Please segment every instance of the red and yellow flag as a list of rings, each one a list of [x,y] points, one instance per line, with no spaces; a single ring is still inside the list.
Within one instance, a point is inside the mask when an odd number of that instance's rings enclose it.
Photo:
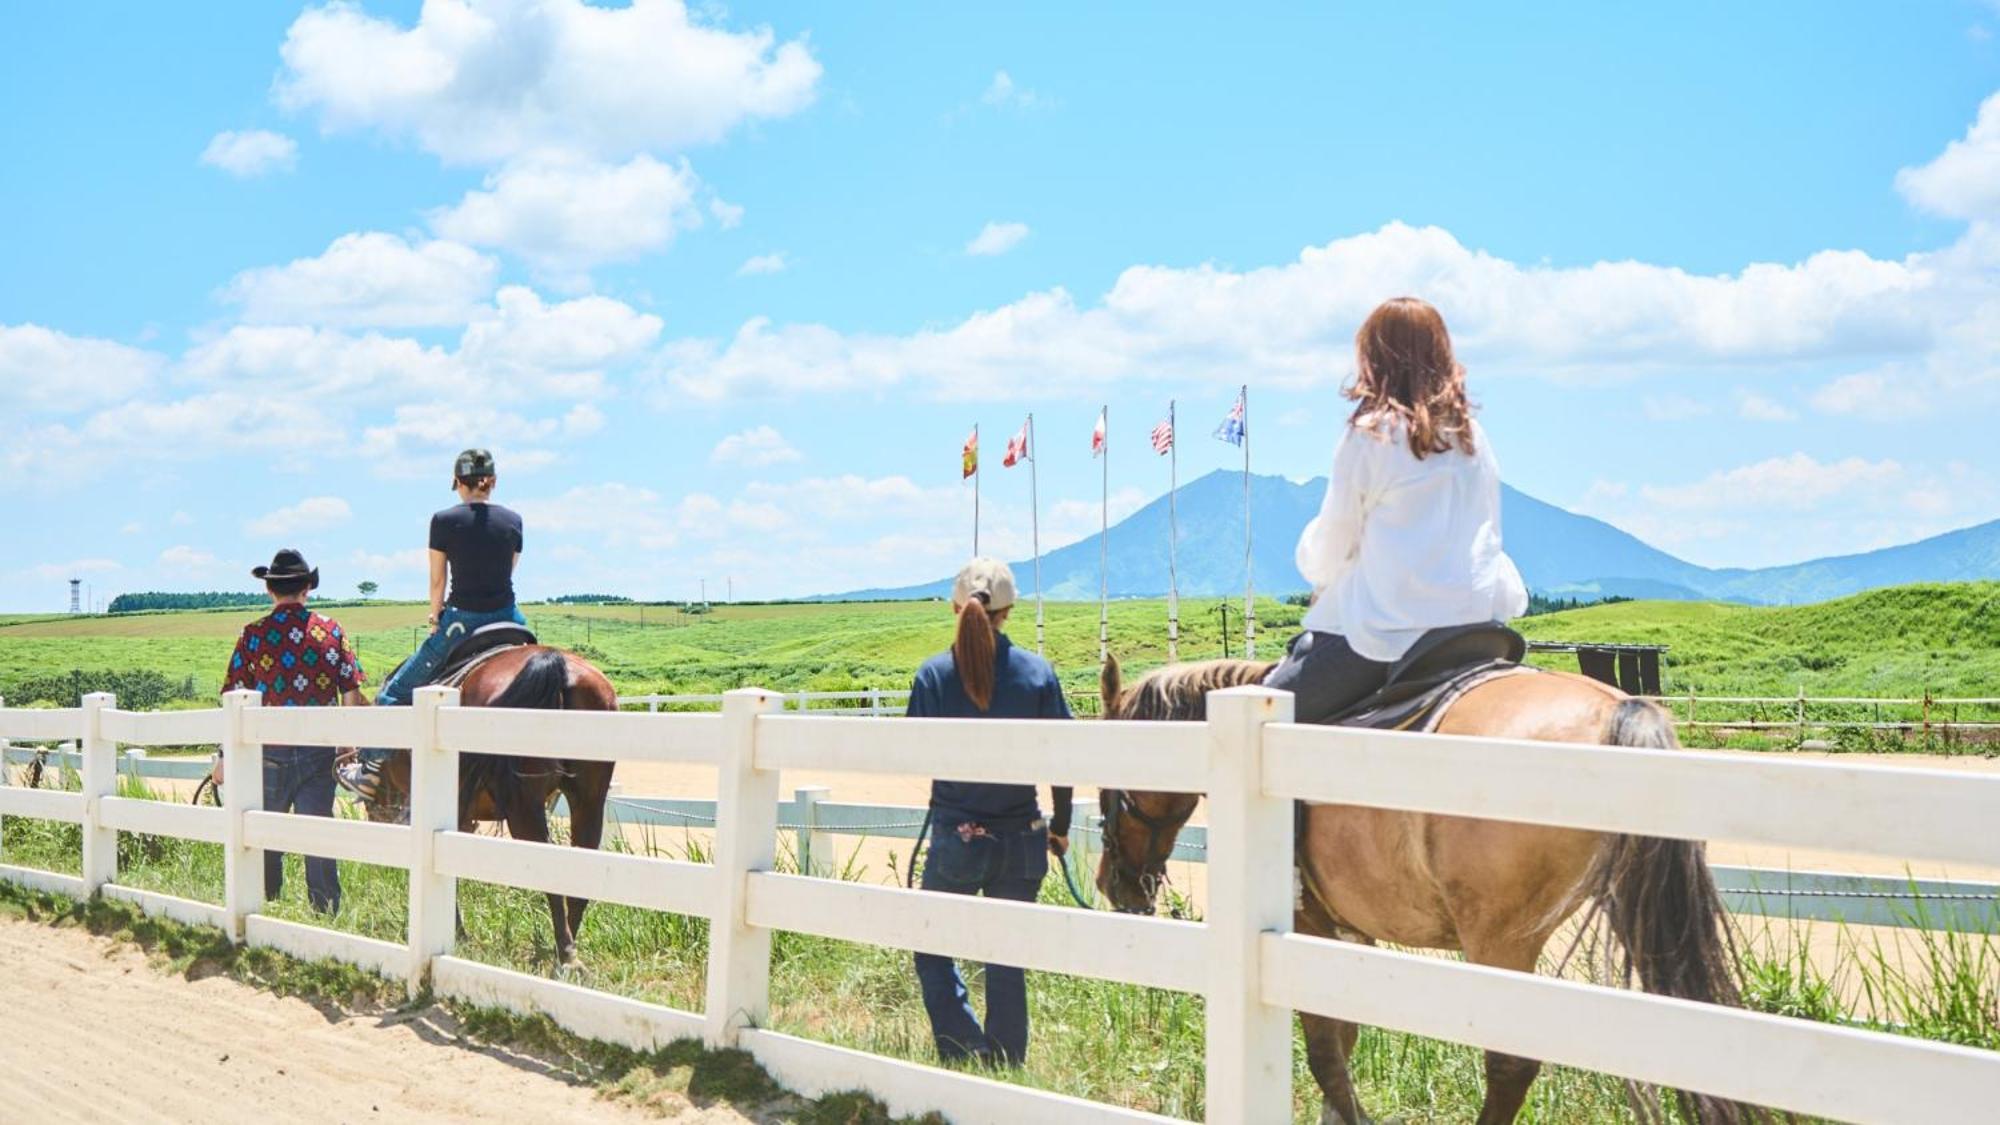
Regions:
[[[970,478],[976,473],[978,466],[978,432],[976,426],[963,445],[962,456],[962,479]]]

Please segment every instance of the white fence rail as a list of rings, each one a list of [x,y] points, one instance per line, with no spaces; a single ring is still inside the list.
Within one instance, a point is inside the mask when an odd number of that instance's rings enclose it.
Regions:
[[[82,875],[73,877],[0,865],[0,878],[76,896],[102,892],[160,914],[219,923],[237,940],[356,963],[450,996],[544,1014],[580,1033],[644,1048],[690,1034],[751,1052],[782,1082],[808,1093],[865,1088],[903,1114],[939,1111],[958,1121],[1157,1121],[1157,1117],[850,1050],[768,1030],[771,933],[780,928],[1201,993],[1207,1002],[1206,1117],[1213,1122],[1280,1122],[1291,1118],[1292,1011],[1304,1010],[1846,1121],[1917,1122],[1955,1119],[2000,1100],[2000,1053],[1721,1008],[1292,935],[1292,801],[1306,799],[1691,838],[1723,837],[2000,867],[2000,777],[1292,726],[1289,695],[1251,687],[1215,694],[1206,724],[1067,724],[996,721],[836,720],[782,713],[780,696],[752,689],[729,693],[722,713],[615,716],[460,710],[454,692],[429,687],[401,711],[262,712],[253,693],[233,693],[205,719],[118,712],[104,694],[66,712],[0,710],[0,737],[78,740],[80,794],[0,788],[0,814],[73,820],[83,827]],[[779,768],[817,768],[1201,791],[1209,795],[1210,900],[1201,925],[926,893],[775,874]],[[715,762],[720,777],[714,865],[577,852],[456,832],[458,753],[497,749],[530,756]],[[473,878],[705,916],[711,931],[705,1012],[684,1013],[453,957],[457,878]],[[265,812],[256,807],[264,739],[412,747],[412,820],[408,829]],[[261,851],[272,846],[402,866],[410,872],[409,940],[400,946],[262,916]],[[119,742],[180,740],[194,727],[218,737],[231,779],[222,813],[179,805],[140,812],[114,797]],[[209,840],[224,839],[225,895],[219,908],[118,886],[116,832],[142,830]]]

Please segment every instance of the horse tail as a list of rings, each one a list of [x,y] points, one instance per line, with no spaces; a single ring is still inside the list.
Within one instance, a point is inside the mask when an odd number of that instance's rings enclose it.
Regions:
[[[570,705],[570,674],[567,654],[552,648],[543,648],[531,656],[519,669],[510,683],[484,706],[500,708],[543,709],[568,709]],[[473,798],[483,789],[492,795],[497,813],[504,819],[522,797],[521,759],[501,755],[467,754],[464,758],[460,816],[463,821]]]
[[[557,649],[543,648],[528,659],[508,685],[485,706],[501,708],[567,709],[570,677],[567,655]]]
[[[1116,657],[1107,651],[1106,658],[1100,670],[1099,684],[1102,703],[1101,717],[1107,719],[1116,717],[1118,705],[1122,692],[1122,673],[1120,665]]]
[[[1707,863],[1703,842],[1622,835],[1610,838],[1587,878],[1587,888],[1622,950],[1615,970],[1628,986],[1634,975],[1647,993],[1733,1007],[1741,1006],[1736,952],[1728,916]],[[1617,705],[1606,727],[1605,744],[1622,747],[1668,749],[1679,747],[1669,718],[1659,707],[1638,699],[1623,699]],[[1707,1095],[1674,1091],[1682,1113],[1692,1121],[1726,1123],[1769,1120],[1763,1111]]]

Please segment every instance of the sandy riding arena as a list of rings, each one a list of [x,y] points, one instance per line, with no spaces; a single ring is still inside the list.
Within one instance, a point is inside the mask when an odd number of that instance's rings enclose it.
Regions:
[[[73,929],[0,918],[0,959],[13,968],[0,976],[0,1012],[5,1012],[6,1034],[0,1036],[0,1073],[8,1076],[7,1120],[44,1122],[474,1122],[494,1119],[495,1106],[524,1121],[657,1121],[715,1123],[753,1120],[725,1107],[664,1104],[654,1096],[652,1113],[602,1098],[535,1058],[458,1039],[450,1015],[434,1007],[413,1011],[352,1013],[298,999],[281,998],[220,976],[195,981],[158,971],[134,948]]]

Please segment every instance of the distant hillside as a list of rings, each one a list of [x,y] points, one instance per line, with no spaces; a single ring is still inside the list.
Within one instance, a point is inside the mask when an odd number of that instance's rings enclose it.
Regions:
[[[1659,600],[1719,599],[1758,604],[1790,604],[1827,599],[1878,587],[1918,582],[2000,579],[2000,521],[1885,550],[1765,569],[1711,569],[1682,560],[1600,520],[1562,509],[1503,485],[1502,518],[1506,546],[1532,590],[1558,598],[1624,597]],[[1243,488],[1240,475],[1221,469],[1182,486],[1179,493],[1179,590],[1187,597],[1215,597],[1242,591],[1244,576],[1242,541]],[[1257,591],[1277,595],[1304,589],[1291,557],[1299,534],[1317,510],[1326,484],[1323,477],[1299,484],[1281,477],[1252,475],[1251,491]],[[1168,504],[1164,495],[1109,529],[1109,595],[1114,598],[1162,596],[1168,588],[1167,550]],[[1048,598],[1094,600],[1099,590],[1099,544],[1094,536],[1049,552],[1042,560],[1042,586]],[[949,591],[949,577],[923,584],[825,595],[818,600],[863,600],[946,597]],[[1032,559],[1012,563],[1024,588],[1033,589]]]

